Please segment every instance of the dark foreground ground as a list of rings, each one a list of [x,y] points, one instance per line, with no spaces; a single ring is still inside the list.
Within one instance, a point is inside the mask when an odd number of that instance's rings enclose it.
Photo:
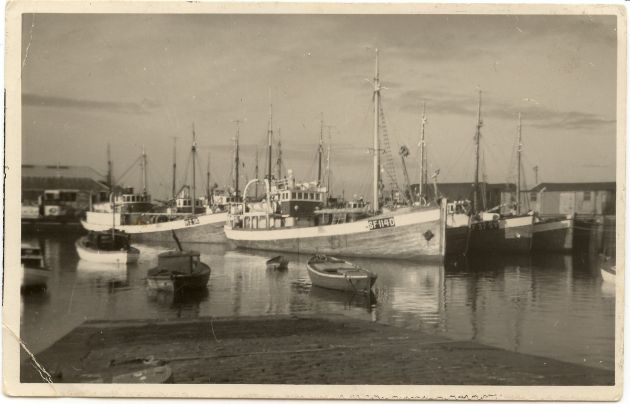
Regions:
[[[82,382],[111,382],[114,377],[164,365],[168,366],[169,382],[180,383],[321,384],[405,384],[428,385],[614,385],[614,372],[504,350],[466,341],[455,341],[396,327],[344,318],[326,319],[307,317],[257,317],[251,318],[198,319],[193,321],[127,321],[87,322],[72,331],[35,358],[46,372],[38,371],[32,360],[25,361],[21,368],[21,382],[44,382],[43,375],[49,374],[53,382],[77,383]]]

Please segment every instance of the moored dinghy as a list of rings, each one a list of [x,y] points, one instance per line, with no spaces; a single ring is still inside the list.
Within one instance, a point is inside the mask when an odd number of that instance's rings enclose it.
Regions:
[[[600,253],[600,268],[602,279],[605,283],[615,284],[616,270],[615,258]]]
[[[285,257],[280,255],[272,258],[266,261],[267,270],[268,269],[272,269],[276,270],[283,269],[287,269],[288,267],[288,261]]]
[[[81,259],[92,262],[105,263],[136,263],[139,257],[140,251],[130,245],[129,235],[119,231],[109,231],[105,232],[91,232],[86,236],[82,237],[76,241],[75,245],[78,254]]]
[[[45,288],[51,271],[45,266],[42,250],[38,245],[34,243],[22,242],[21,247],[22,284],[22,289],[37,288]]]
[[[328,256],[321,255],[317,255],[310,258],[307,263],[307,268],[309,276],[313,285],[324,288],[359,293],[369,293],[377,278],[377,275],[371,272],[344,260]]]

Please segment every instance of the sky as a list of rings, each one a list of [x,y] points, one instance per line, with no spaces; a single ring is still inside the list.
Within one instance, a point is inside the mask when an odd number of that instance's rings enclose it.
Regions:
[[[538,166],[539,182],[615,181],[616,92],[616,16],[431,15],[242,15],[24,14],[22,34],[22,140],[23,163],[88,165],[101,172],[106,172],[106,148],[110,143],[115,177],[121,185],[140,186],[140,173],[136,167],[125,173],[145,147],[148,158],[149,190],[158,198],[170,195],[174,137],[177,137],[178,185],[190,181],[192,174],[183,172],[189,160],[193,124],[198,140],[198,176],[204,176],[209,162],[212,181],[222,186],[231,182],[232,142],[240,120],[241,184],[253,177],[256,149],[260,156],[260,171],[264,173],[269,111],[272,103],[275,144],[280,133],[284,169],[292,169],[299,180],[313,180],[317,174],[316,154],[323,116],[325,138],[330,137],[333,193],[369,195],[371,183],[372,99],[375,53],[378,47],[383,110],[398,180],[402,185],[398,148],[405,144],[411,151],[406,163],[413,183],[419,178],[417,147],[423,103],[427,111],[426,134],[430,172],[440,169],[439,182],[464,182],[473,180],[473,146],[479,89],[483,93],[482,164],[489,182],[515,181],[515,144],[518,112],[522,113],[523,172],[527,186],[535,185],[533,167]]]

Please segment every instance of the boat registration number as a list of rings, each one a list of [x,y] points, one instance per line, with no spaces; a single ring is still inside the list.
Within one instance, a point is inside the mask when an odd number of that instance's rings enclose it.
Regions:
[[[389,218],[387,218],[368,220],[368,224],[369,230],[374,230],[392,227],[395,227],[395,221],[393,217]]]
[[[189,217],[191,218],[186,218],[185,221],[184,220],[186,226],[194,225],[199,224],[199,219],[196,217]]]

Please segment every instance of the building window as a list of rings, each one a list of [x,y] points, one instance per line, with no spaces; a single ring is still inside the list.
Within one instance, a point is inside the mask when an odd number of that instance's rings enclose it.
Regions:
[[[535,192],[531,192],[530,195],[530,201],[532,202],[536,202],[537,200],[537,193]]]
[[[296,192],[292,192],[292,199],[297,199],[297,194]]]
[[[591,199],[591,192],[589,191],[585,191],[583,194],[583,201],[586,202],[590,201]]]

